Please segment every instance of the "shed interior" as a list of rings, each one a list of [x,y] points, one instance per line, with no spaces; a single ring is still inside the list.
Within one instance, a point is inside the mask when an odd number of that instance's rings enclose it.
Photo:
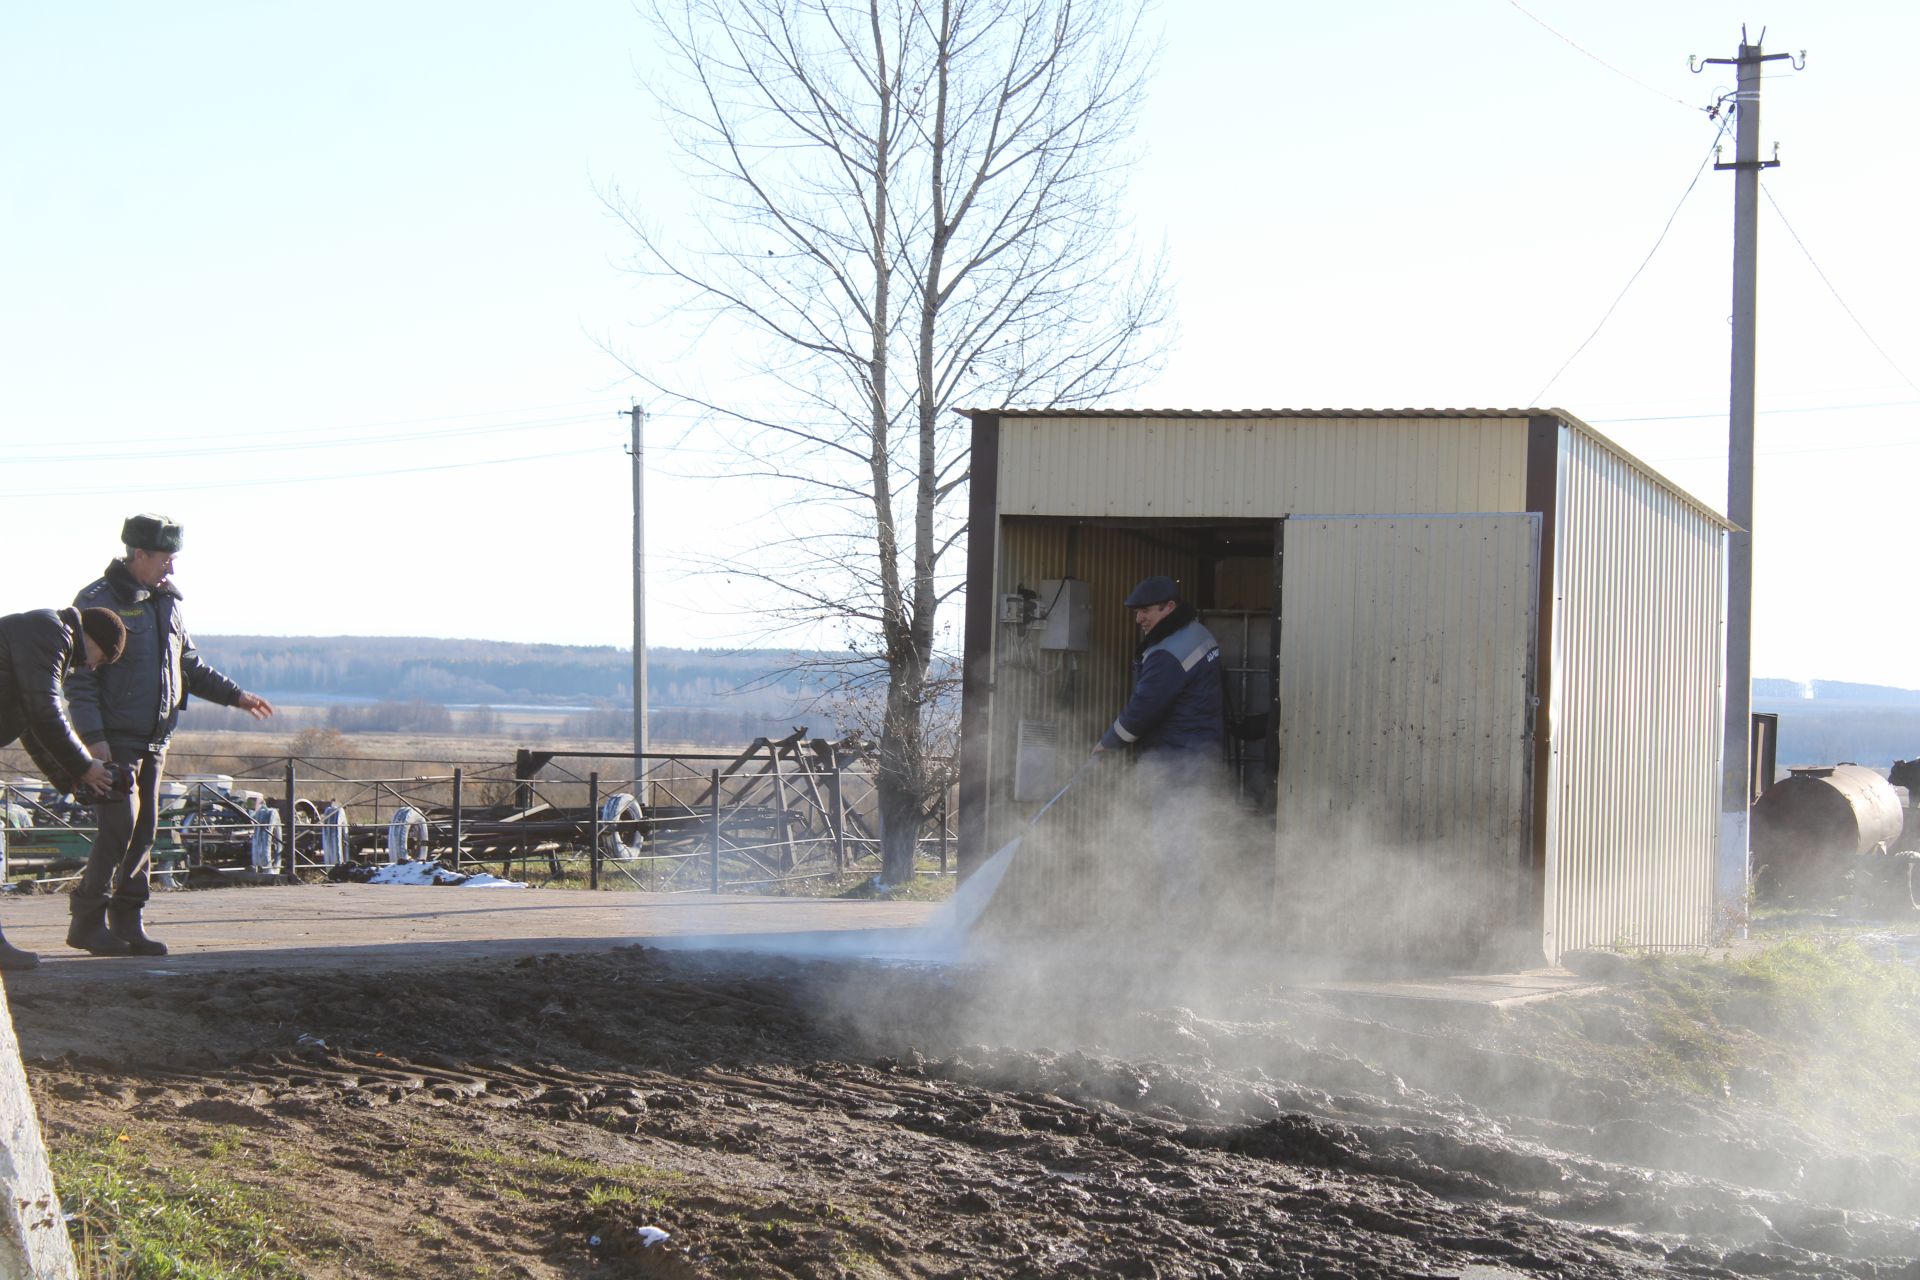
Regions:
[[[1062,787],[1073,784],[1040,828],[1025,838],[1005,899],[1011,914],[1048,929],[1125,927],[1138,914],[1165,916],[1168,904],[1197,899],[1213,905],[1183,927],[1228,945],[1301,946],[1378,957],[1452,950],[1462,962],[1482,962],[1488,948],[1517,953],[1539,932],[1526,907],[1532,884],[1521,811],[1511,815],[1505,853],[1481,839],[1485,825],[1464,836],[1447,826],[1457,811],[1384,811],[1396,802],[1389,786],[1323,803],[1296,790],[1285,805],[1276,786],[1282,731],[1282,604],[1287,520],[1006,517],[999,523],[999,596],[993,667],[991,848],[1001,847]],[[1192,849],[1147,848],[1149,808],[1118,761],[1101,760],[1076,773],[1129,695],[1139,633],[1122,601],[1134,583],[1155,573],[1173,577],[1221,645],[1228,713],[1226,787],[1182,826]],[[1464,773],[1423,789],[1427,797],[1473,789]],[[1369,752],[1363,771],[1396,768],[1389,751]],[[1372,835],[1391,828],[1414,837],[1396,846]],[[1408,726],[1396,724],[1377,733],[1389,741]]]

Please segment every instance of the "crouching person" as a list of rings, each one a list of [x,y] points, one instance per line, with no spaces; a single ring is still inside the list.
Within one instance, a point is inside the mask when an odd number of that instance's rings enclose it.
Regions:
[[[86,798],[111,792],[113,780],[108,767],[91,755],[70,720],[63,700],[68,677],[115,663],[124,651],[125,628],[117,613],[103,608],[40,610],[0,616],[0,748],[20,739],[34,762],[53,786]],[[0,971],[36,967],[39,957],[8,944],[0,933]]]
[[[71,896],[68,945],[98,955],[165,955],[166,946],[145,934],[142,917],[150,895],[149,864],[157,827],[158,792],[168,742],[189,694],[266,719],[274,708],[201,660],[186,629],[181,612],[181,596],[169,577],[183,540],[181,526],[163,516],[144,514],[128,518],[121,533],[126,555],[108,564],[105,574],[80,592],[75,604],[110,608],[123,622],[127,633],[126,656],[109,670],[76,676],[68,693],[74,722],[93,756],[131,769],[135,783],[127,793],[110,796],[97,810],[97,836],[79,883]]]

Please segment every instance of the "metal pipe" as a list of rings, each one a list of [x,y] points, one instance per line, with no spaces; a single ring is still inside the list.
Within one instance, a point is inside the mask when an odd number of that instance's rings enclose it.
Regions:
[[[720,890],[721,820],[720,805],[720,771],[714,768],[711,772],[710,805],[711,845],[712,864],[711,869],[711,891],[717,894]]]
[[[452,816],[453,870],[459,872],[461,865],[464,836],[463,789],[463,770],[457,766],[453,771],[452,792]]]
[[[298,818],[296,800],[296,774],[294,758],[288,757],[285,773],[286,838],[282,853],[282,873],[290,882],[296,877],[296,839],[298,827]]]
[[[590,865],[589,888],[595,890],[599,887],[601,852],[601,824],[599,800],[599,775],[597,771],[590,773],[588,783],[588,805],[590,817]]]
[[[846,866],[845,818],[843,779],[838,754],[834,753],[832,771],[829,782],[831,811],[829,815],[830,826],[833,842],[836,873],[844,873]]]

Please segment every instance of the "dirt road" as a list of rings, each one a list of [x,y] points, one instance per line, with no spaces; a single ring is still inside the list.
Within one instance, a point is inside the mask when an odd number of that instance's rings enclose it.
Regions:
[[[1920,1172],[1910,1158],[1920,1127],[1877,1144],[1737,1093],[1712,1099],[1621,1068],[1617,1051],[1652,1033],[1637,1005],[1604,992],[1506,1008],[1356,999],[1153,958],[1053,954],[948,965],[604,946],[494,958],[449,951],[444,964],[382,963],[380,950],[346,953],[333,963],[154,966],[84,960],[7,984],[49,1142],[173,1188],[226,1184],[271,1211],[288,1275],[325,1277],[1839,1275],[1920,1277]]]

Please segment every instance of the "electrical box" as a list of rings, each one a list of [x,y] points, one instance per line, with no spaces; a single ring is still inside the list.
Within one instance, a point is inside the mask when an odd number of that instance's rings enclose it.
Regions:
[[[1056,722],[1021,719],[1018,723],[1013,775],[1013,797],[1016,802],[1038,802],[1050,799],[1058,789],[1059,749],[1059,727]]]
[[[1089,584],[1084,580],[1065,578],[1041,582],[1036,601],[1039,649],[1046,650],[1085,652],[1089,649],[1092,604]]]

